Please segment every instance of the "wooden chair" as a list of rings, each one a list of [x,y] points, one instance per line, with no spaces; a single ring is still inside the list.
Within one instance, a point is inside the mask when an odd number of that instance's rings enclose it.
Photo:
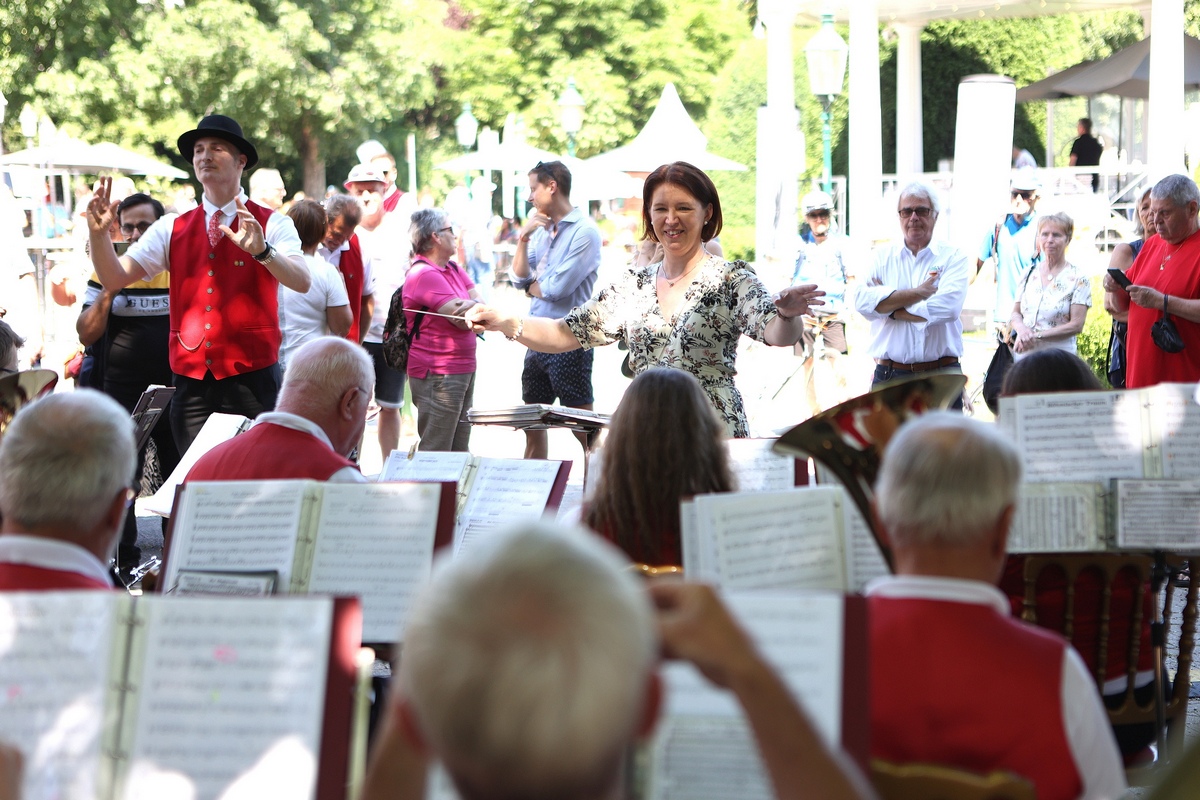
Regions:
[[[871,762],[871,781],[883,800],[1036,800],[1036,789],[1030,781],[1010,772],[998,771],[983,775],[941,765],[912,763],[898,764],[874,758]]]
[[[1146,554],[1122,553],[1029,554],[1025,557],[1023,619],[1038,625],[1037,592],[1039,580],[1048,569],[1062,570],[1066,583],[1062,635],[1076,646],[1093,667],[1095,682],[1103,689],[1110,650],[1116,648],[1124,654],[1126,686],[1119,704],[1108,709],[1110,721],[1114,726],[1147,723],[1156,724],[1160,705],[1166,725],[1165,746],[1156,762],[1175,757],[1182,753],[1197,614],[1197,583],[1189,578],[1200,564],[1200,558],[1168,554],[1163,557],[1167,575],[1161,606],[1154,604],[1155,611],[1161,609],[1164,621],[1163,642],[1178,641],[1178,663],[1164,704],[1162,671],[1154,670],[1155,699],[1140,704],[1134,695],[1134,683],[1140,654],[1144,605],[1156,559]],[[1081,642],[1075,623],[1078,614],[1076,588],[1080,574],[1093,571],[1101,580],[1100,608],[1094,612],[1099,624],[1094,643]],[[1110,635],[1113,619],[1112,597],[1114,583],[1121,572],[1130,574],[1136,586],[1128,613],[1128,636],[1118,642]],[[1136,769],[1129,772],[1131,781],[1136,780]],[[1177,630],[1171,627],[1176,620],[1180,624]]]

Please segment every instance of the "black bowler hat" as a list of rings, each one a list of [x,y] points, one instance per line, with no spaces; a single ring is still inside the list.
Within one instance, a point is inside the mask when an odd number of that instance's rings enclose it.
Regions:
[[[209,115],[202,119],[195,130],[188,131],[180,136],[177,143],[180,154],[187,162],[191,163],[194,155],[194,147],[197,140],[206,137],[213,137],[225,140],[235,145],[248,159],[244,169],[251,170],[258,162],[258,155],[254,146],[242,136],[241,126],[234,119],[221,115]]]

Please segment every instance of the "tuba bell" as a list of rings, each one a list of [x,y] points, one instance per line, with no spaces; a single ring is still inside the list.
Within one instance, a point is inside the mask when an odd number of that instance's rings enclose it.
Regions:
[[[33,369],[5,376],[0,379],[0,439],[20,408],[37,398],[52,391],[58,380],[57,372],[46,369]]]
[[[871,504],[883,450],[896,430],[910,418],[932,410],[945,409],[963,390],[967,378],[959,373],[933,372],[919,374],[877,385],[872,391],[827,409],[784,433],[775,443],[774,451],[791,456],[811,457],[838,478],[863,516],[888,565],[892,566],[890,548],[886,547],[875,522]]]

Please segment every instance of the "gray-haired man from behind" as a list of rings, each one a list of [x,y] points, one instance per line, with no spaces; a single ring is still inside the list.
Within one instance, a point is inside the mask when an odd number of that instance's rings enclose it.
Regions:
[[[134,426],[127,412],[113,399],[95,390],[82,389],[74,392],[48,395],[19,410],[0,442],[0,591],[56,589],[97,589],[114,587],[108,571],[132,494],[129,484],[135,468]]]
[[[445,767],[463,800],[601,800],[620,796],[624,757],[629,747],[653,728],[663,692],[657,670],[660,651],[693,661],[709,679],[732,690],[746,711],[779,798],[814,796],[846,798],[870,796],[870,790],[824,744],[780,681],[708,587],[675,582],[653,586],[649,595],[615,550],[591,534],[535,524],[495,538],[454,560],[440,563],[407,624],[393,705],[373,754],[361,800],[422,796],[427,759],[436,758]]]

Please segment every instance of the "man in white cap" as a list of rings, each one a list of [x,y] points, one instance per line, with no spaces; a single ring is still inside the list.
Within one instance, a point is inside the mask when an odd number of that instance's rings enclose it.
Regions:
[[[170,270],[170,361],[176,389],[170,412],[172,430],[181,453],[186,451],[211,413],[220,412],[255,417],[274,408],[281,380],[277,357],[281,338],[277,300],[279,283],[302,294],[309,289],[311,278],[293,222],[288,217],[251,201],[241,189],[242,173],[258,164],[258,153],[235,120],[221,115],[208,115],[178,139],[179,153],[191,163],[204,192],[202,205],[182,215],[166,214],[153,224],[125,254],[118,257],[109,240],[109,229],[116,217],[116,204],[110,201],[111,178],[102,178],[87,210],[91,259],[101,283],[109,291],[119,291],[134,282]]]
[[[1036,241],[1036,207],[1039,196],[1040,183],[1032,170],[1020,170],[1012,180],[1009,209],[1003,220],[985,235],[978,256],[973,281],[979,274],[985,261],[992,259],[995,265],[996,302],[993,312],[994,325],[999,329],[1006,326],[1012,314],[1021,283],[1032,266]]]
[[[817,190],[807,193],[801,200],[808,229],[800,234],[801,243],[792,280],[792,284],[814,284],[825,293],[825,306],[811,309],[806,318],[801,341],[795,345],[795,353],[802,358],[807,400],[813,415],[823,408],[818,403],[814,369],[815,343],[819,335],[823,345],[823,357],[832,369],[840,395],[844,393],[846,381],[841,357],[848,353],[845,318],[847,285],[857,275],[860,256],[854,249],[849,238],[838,230],[832,218],[835,205],[832,197],[824,191]],[[843,396],[827,397],[829,405],[847,399]]]
[[[384,328],[392,297],[403,284],[411,260],[410,220],[416,207],[412,194],[400,192],[392,182],[395,174],[395,162],[379,142],[372,140],[361,145],[357,153],[364,163],[355,167],[345,185],[347,192],[359,199],[364,211],[356,233],[370,253],[374,301],[363,343],[375,363],[376,377],[375,403],[380,407],[377,419],[379,445],[384,460],[398,447],[401,427],[400,411],[403,404],[405,374],[387,366],[382,354]]]

